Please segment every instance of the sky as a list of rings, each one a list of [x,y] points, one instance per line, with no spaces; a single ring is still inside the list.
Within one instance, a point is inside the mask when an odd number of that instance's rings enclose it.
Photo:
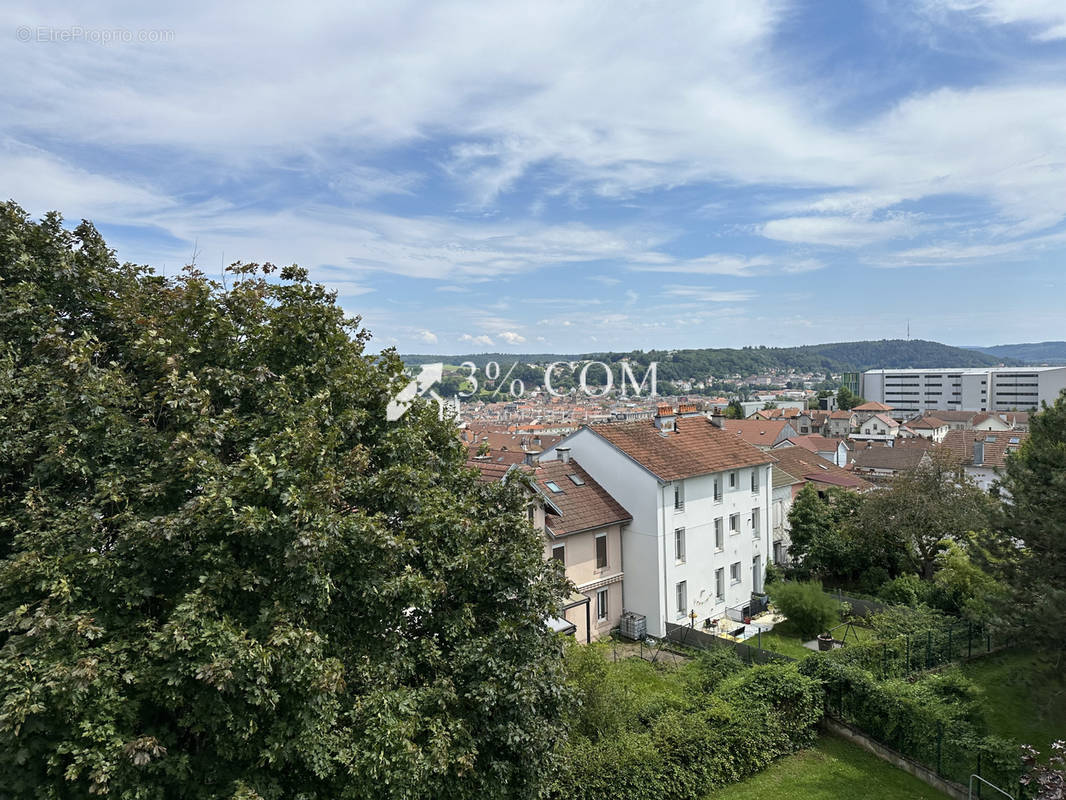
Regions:
[[[233,261],[300,263],[373,333],[372,348],[412,353],[553,352],[800,344],[907,336],[967,346],[1066,338],[1066,1],[1054,0],[814,0],[810,2],[412,2],[202,3],[61,3],[6,0],[0,34],[0,193],[36,217],[54,208],[72,223],[92,219],[120,258],[172,273],[192,260],[208,274]]]

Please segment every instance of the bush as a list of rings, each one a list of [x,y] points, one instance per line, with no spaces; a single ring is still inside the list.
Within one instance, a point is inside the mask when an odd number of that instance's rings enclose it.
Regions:
[[[606,796],[623,800],[698,800],[714,790],[743,779],[766,767],[773,759],[811,743],[814,726],[821,716],[821,691],[817,680],[800,673],[794,664],[773,664],[747,669],[730,649],[713,650],[678,670],[638,663],[639,671],[629,668],[632,662],[608,663],[599,648],[589,647],[569,654],[567,661],[575,694],[582,702],[571,723],[571,737],[561,751],[561,762],[548,796],[562,800],[597,800]],[[604,708],[610,698],[624,698],[633,692],[635,676],[644,679],[635,692],[652,696],[618,704],[621,710]],[[605,720],[612,731],[608,736],[593,729]]]
[[[904,574],[882,584],[876,594],[883,600],[888,603],[911,607],[930,603],[933,587],[929,582],[923,580],[915,574]]]
[[[813,637],[829,629],[839,618],[839,604],[830,596],[824,593],[820,581],[780,583],[770,587],[773,602],[794,625],[802,637],[808,638]]]

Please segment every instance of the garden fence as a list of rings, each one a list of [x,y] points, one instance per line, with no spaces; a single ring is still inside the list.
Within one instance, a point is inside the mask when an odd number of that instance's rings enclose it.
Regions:
[[[666,623],[666,639],[700,650],[709,650],[717,648],[731,648],[743,662],[750,665],[755,664],[778,663],[796,661],[793,658],[741,642],[726,639],[689,626]]]

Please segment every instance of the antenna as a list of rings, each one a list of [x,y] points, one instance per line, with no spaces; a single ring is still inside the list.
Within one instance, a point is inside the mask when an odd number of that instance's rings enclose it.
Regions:
[[[910,334],[910,323],[909,318],[907,319],[906,336],[907,340],[909,341],[911,337]]]

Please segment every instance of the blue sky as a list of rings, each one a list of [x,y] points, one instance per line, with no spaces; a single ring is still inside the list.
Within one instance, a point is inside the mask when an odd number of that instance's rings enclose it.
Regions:
[[[192,257],[209,273],[234,260],[303,264],[373,331],[373,345],[409,352],[573,352],[614,349],[798,344],[906,335],[964,345],[1066,338],[1066,4],[1060,0],[819,0],[815,2],[407,3],[187,3],[165,11],[144,3],[7,3],[0,56],[0,190],[35,215],[57,208],[69,219],[92,218],[123,259],[175,271]],[[131,41],[98,41],[115,29]]]

